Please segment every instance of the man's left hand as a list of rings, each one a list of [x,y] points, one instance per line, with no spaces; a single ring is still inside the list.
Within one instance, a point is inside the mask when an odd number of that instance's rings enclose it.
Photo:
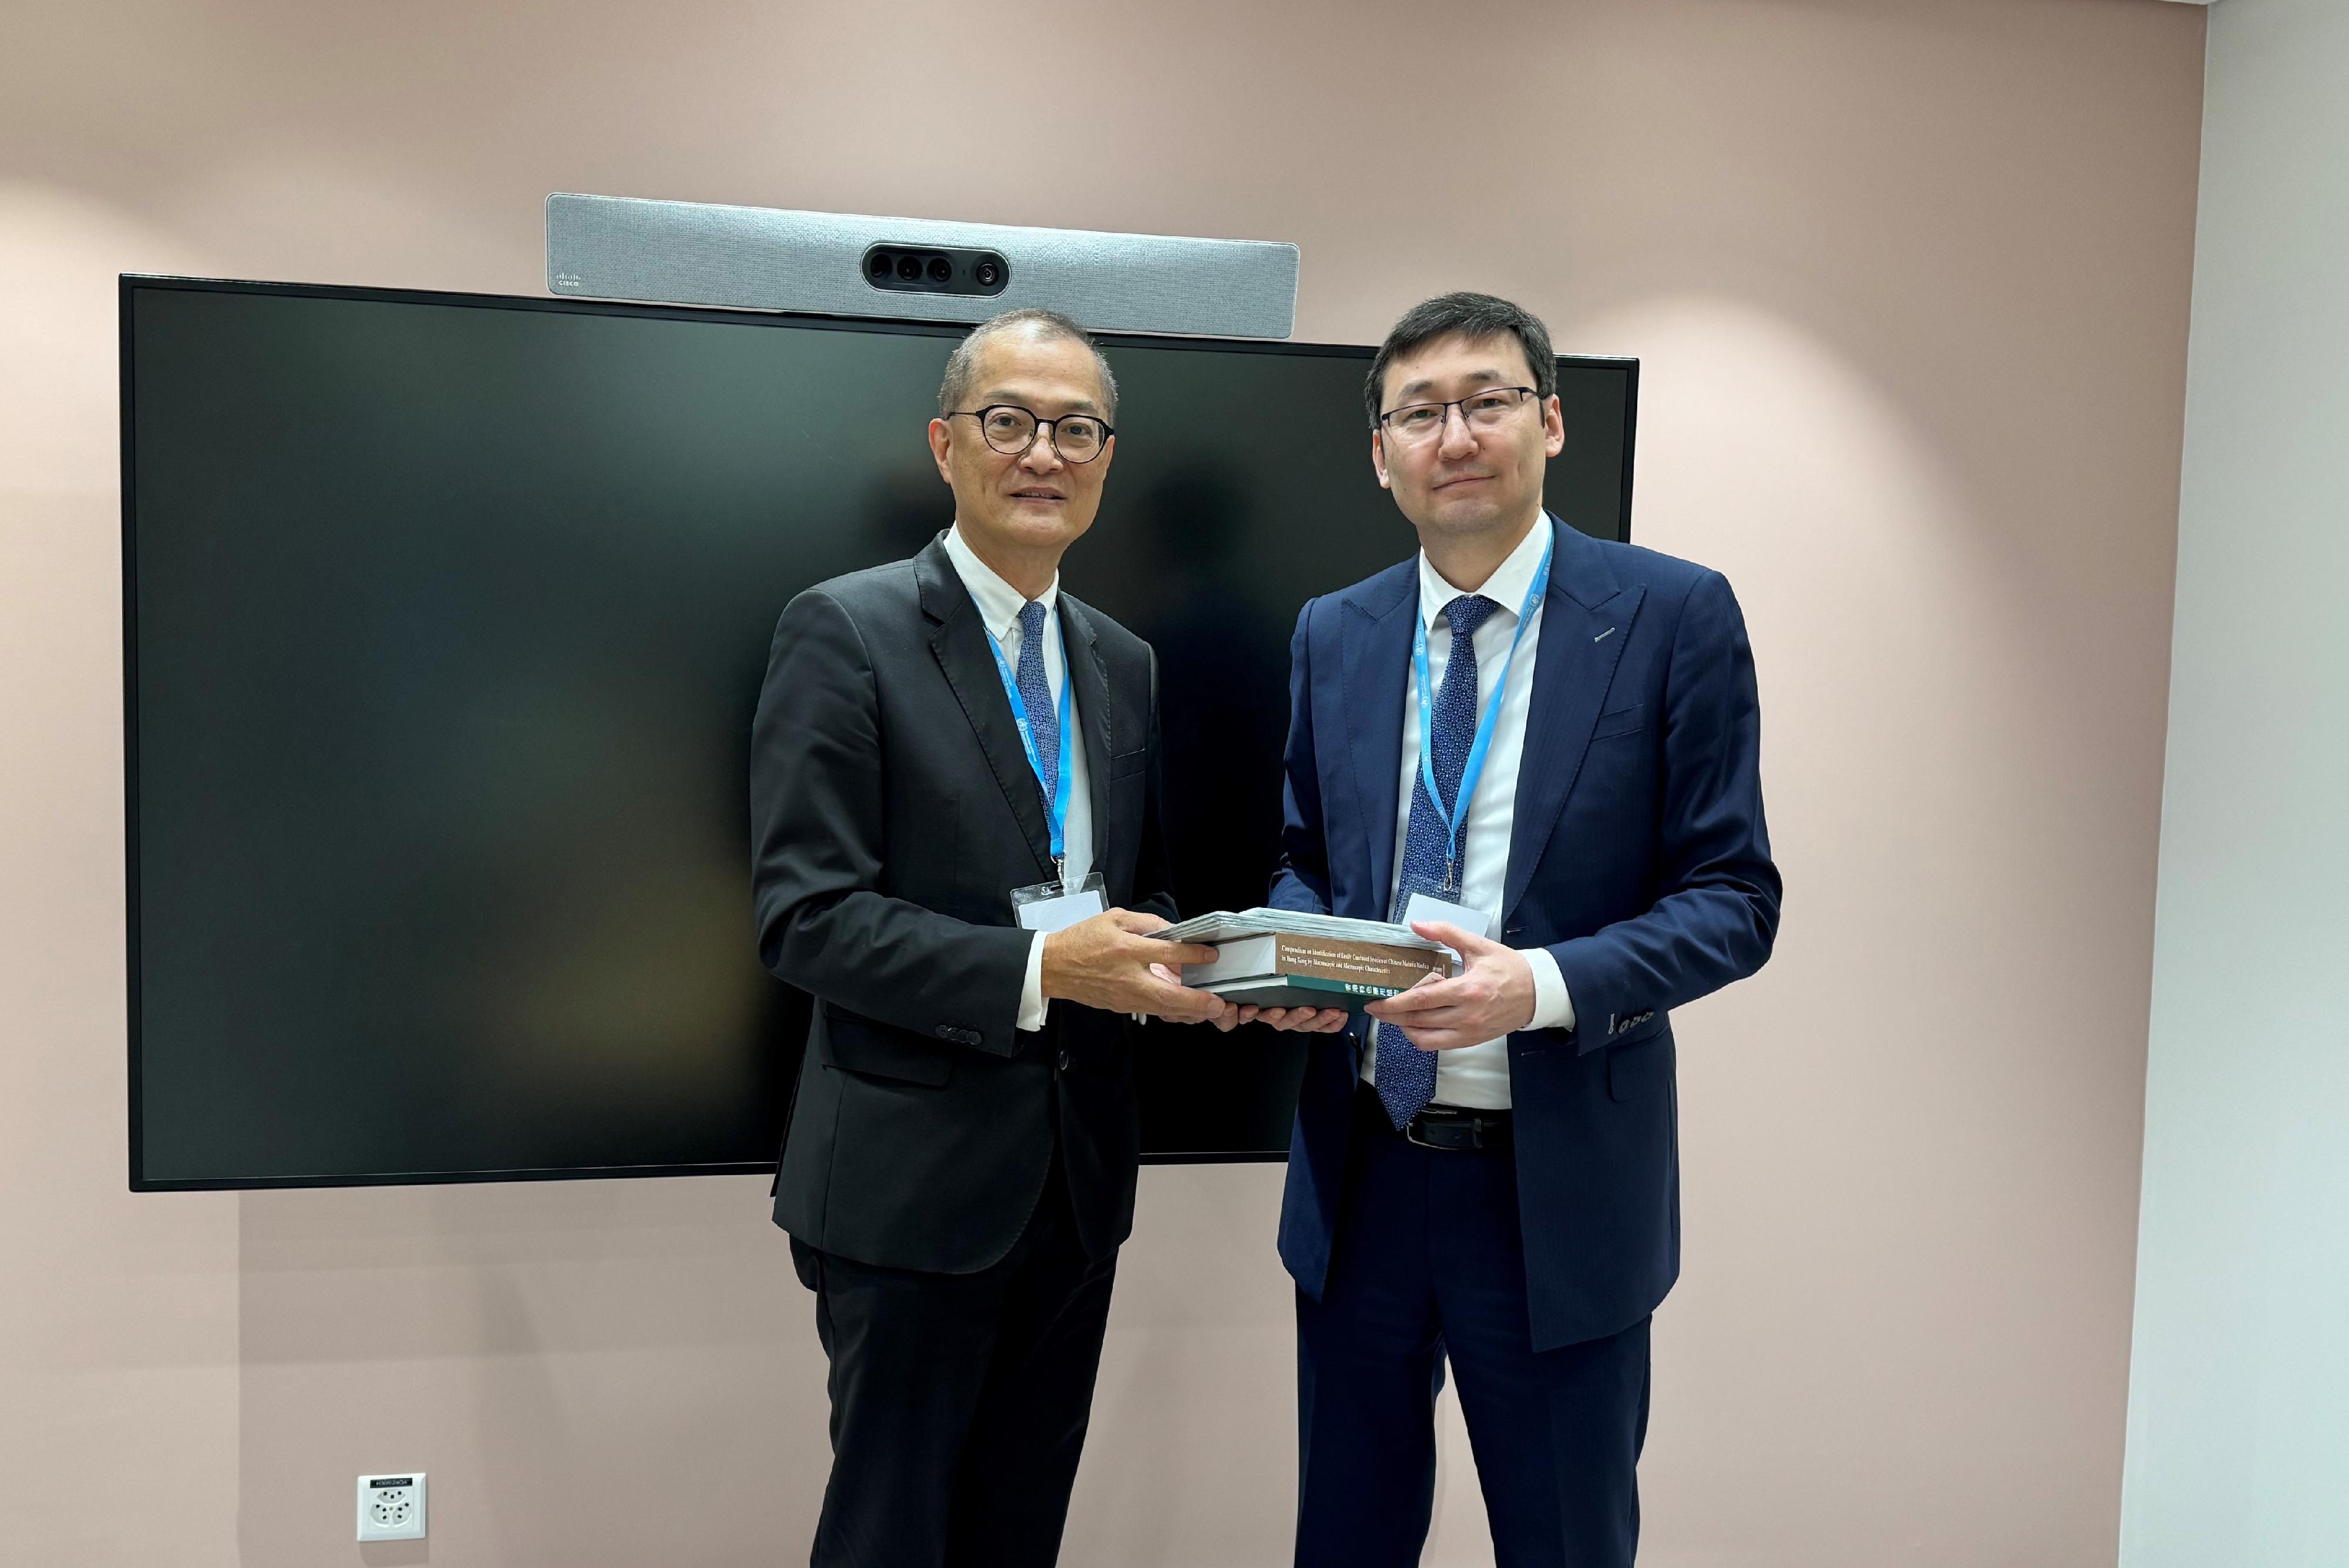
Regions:
[[[1531,968],[1522,953],[1453,925],[1440,922],[1413,922],[1413,932],[1459,952],[1465,964],[1460,974],[1445,981],[1431,977],[1400,994],[1368,1004],[1367,1012],[1375,1018],[1398,1025],[1411,1043],[1421,1049],[1441,1051],[1465,1047],[1506,1035],[1533,1023],[1536,999]]]

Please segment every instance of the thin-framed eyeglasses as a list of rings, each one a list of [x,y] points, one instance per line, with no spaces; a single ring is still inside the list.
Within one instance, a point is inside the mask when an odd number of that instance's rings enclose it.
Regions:
[[[1094,415],[1071,414],[1050,420],[1041,419],[1031,410],[1019,405],[992,405],[975,410],[952,410],[947,417],[971,417],[978,421],[983,438],[994,451],[1016,457],[1025,455],[1042,431],[1051,449],[1062,461],[1071,464],[1085,464],[1099,456],[1114,432],[1112,426]]]
[[[1458,408],[1465,423],[1475,431],[1499,429],[1523,401],[1539,396],[1535,389],[1518,386],[1486,388],[1460,400],[1404,405],[1379,415],[1378,423],[1392,439],[1405,445],[1418,445],[1434,438],[1446,427],[1451,409]]]

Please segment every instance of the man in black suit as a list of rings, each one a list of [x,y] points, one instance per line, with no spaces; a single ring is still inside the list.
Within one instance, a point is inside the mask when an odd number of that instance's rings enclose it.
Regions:
[[[1112,453],[1115,387],[1106,360],[1075,324],[1047,311],[1014,311],[977,327],[950,358],[929,444],[956,503],[955,525],[911,559],[828,581],[796,597],[781,616],[754,725],[750,775],[756,919],[762,961],[816,1002],[774,1196],[830,1361],[833,1463],[812,1561],[871,1568],[1048,1564],[1055,1560],[1089,1414],[1119,1243],[1131,1232],[1139,1122],[1123,1027],[1129,1012],[1230,1025],[1234,1011],[1174,981],[1166,964],[1205,961],[1213,950],[1148,939],[1174,912],[1160,832],[1158,706],[1153,650],[1112,620],[1058,589],[1060,556],[1092,523]]]

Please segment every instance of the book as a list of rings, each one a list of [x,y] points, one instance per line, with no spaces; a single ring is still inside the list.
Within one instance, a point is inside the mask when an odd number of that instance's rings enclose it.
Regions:
[[[1268,934],[1289,934],[1442,952],[1442,945],[1419,936],[1406,925],[1269,909],[1261,907],[1241,911],[1216,911],[1195,917],[1153,933],[1159,940],[1219,945],[1225,941]]]
[[[1431,972],[1448,977],[1455,971],[1452,955],[1442,947],[1392,924],[1259,909],[1236,914],[1219,911],[1154,934],[1160,938],[1207,943],[1217,947],[1218,957],[1210,964],[1183,966],[1183,983],[1236,1001],[1268,1007],[1345,1007],[1351,1010],[1412,987]]]
[[[1268,976],[1314,980],[1361,990],[1361,993],[1389,995],[1416,983],[1431,971],[1450,974],[1449,956],[1442,952],[1357,941],[1339,940],[1279,933],[1237,939],[1217,944],[1218,958],[1210,964],[1184,966],[1185,984],[1215,991],[1221,984]]]
[[[1395,993],[1392,990],[1363,986],[1308,977],[1291,977],[1274,975],[1219,983],[1210,989],[1217,995],[1234,1002],[1265,1008],[1338,1008],[1359,1013],[1368,1003]]]

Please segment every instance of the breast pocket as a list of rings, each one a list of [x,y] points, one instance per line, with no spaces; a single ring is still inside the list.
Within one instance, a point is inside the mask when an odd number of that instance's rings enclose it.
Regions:
[[[1602,713],[1597,722],[1590,738],[1595,741],[1638,733],[1645,728],[1645,703],[1636,702],[1628,706]]]
[[[1147,749],[1143,748],[1113,754],[1111,758],[1108,777],[1112,782],[1131,776],[1140,776],[1146,767]]]

